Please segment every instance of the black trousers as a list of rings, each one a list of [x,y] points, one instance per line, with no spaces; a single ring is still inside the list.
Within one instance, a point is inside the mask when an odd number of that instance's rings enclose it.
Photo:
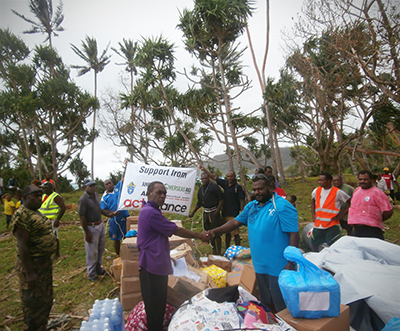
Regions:
[[[383,240],[384,240],[384,238],[383,231],[378,227],[373,227],[365,225],[357,225],[355,226],[354,227],[354,236],[357,237],[364,237],[377,238]]]
[[[141,289],[143,300],[145,305],[145,309],[147,317],[147,327],[148,331],[162,331],[163,327],[163,323],[166,306],[167,298],[167,290],[168,276],[162,276],[153,274],[142,268],[140,270],[140,277]]]

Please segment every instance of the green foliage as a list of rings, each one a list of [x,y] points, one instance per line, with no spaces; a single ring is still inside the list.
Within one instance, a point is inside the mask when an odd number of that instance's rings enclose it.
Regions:
[[[106,65],[110,63],[110,56],[106,54],[110,45],[108,43],[107,47],[102,52],[99,57],[98,54],[97,40],[92,37],[86,36],[84,41],[82,39],[81,46],[82,50],[76,46],[72,44],[71,45],[72,50],[83,60],[86,62],[86,65],[72,65],[71,68],[78,69],[78,76],[81,76],[87,73],[91,70],[95,71],[95,75],[103,71]]]
[[[57,32],[61,32],[65,30],[61,25],[64,19],[64,16],[62,12],[63,6],[61,0],[53,16],[53,9],[52,0],[28,0],[29,8],[30,12],[35,16],[37,20],[36,22],[13,10],[11,11],[16,15],[32,25],[31,29],[23,32],[29,34],[40,33],[47,34],[45,41],[49,41],[50,46],[51,42],[52,35],[58,36]]]
[[[74,190],[72,186],[70,185],[72,181],[72,180],[66,178],[66,176],[59,176],[56,181],[57,187],[57,191],[63,193],[69,193],[73,191]]]
[[[122,170],[117,170],[113,172],[110,172],[108,177],[104,179],[109,179],[115,184],[113,185],[117,185],[118,182],[123,179],[124,171]]]
[[[70,163],[69,165],[69,169],[72,175],[75,177],[76,181],[80,188],[82,188],[84,183],[84,180],[90,176],[90,173],[87,168],[82,159],[81,159],[78,154]]]
[[[115,48],[110,48],[125,60],[125,63],[116,63],[119,65],[126,65],[125,71],[126,69],[126,71],[136,75],[137,73],[135,62],[135,58],[138,47],[138,43],[130,39],[126,40],[128,39],[123,38],[123,43],[119,42],[118,44],[119,46],[119,50]]]

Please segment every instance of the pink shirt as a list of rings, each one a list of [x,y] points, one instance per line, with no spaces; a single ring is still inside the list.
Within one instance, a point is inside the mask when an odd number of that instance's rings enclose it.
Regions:
[[[386,194],[384,193],[376,187],[372,187],[365,190],[360,187],[357,187],[354,192],[348,214],[348,224],[353,225],[357,224],[370,226],[373,227],[378,227],[383,229],[382,212],[392,210],[392,207]]]

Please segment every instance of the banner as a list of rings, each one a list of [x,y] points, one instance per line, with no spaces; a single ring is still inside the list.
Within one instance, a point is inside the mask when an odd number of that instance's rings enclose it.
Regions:
[[[167,191],[167,194],[165,202],[161,209],[164,212],[179,214],[187,216],[189,214],[194,192],[196,176],[196,168],[180,168],[148,165],[133,163],[128,163],[126,169],[120,197],[118,210],[139,210],[143,207],[143,202],[147,200],[147,188],[150,183],[154,181],[159,181],[163,183]]]

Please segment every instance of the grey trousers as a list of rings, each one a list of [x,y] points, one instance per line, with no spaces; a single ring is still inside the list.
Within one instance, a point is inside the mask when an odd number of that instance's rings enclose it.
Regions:
[[[93,240],[92,238],[92,243],[88,243],[85,239],[86,263],[87,271],[89,279],[92,279],[102,272],[101,263],[102,265],[102,257],[104,252],[105,246],[105,230],[104,221],[100,224],[95,226],[88,226],[88,231],[92,234]]]

